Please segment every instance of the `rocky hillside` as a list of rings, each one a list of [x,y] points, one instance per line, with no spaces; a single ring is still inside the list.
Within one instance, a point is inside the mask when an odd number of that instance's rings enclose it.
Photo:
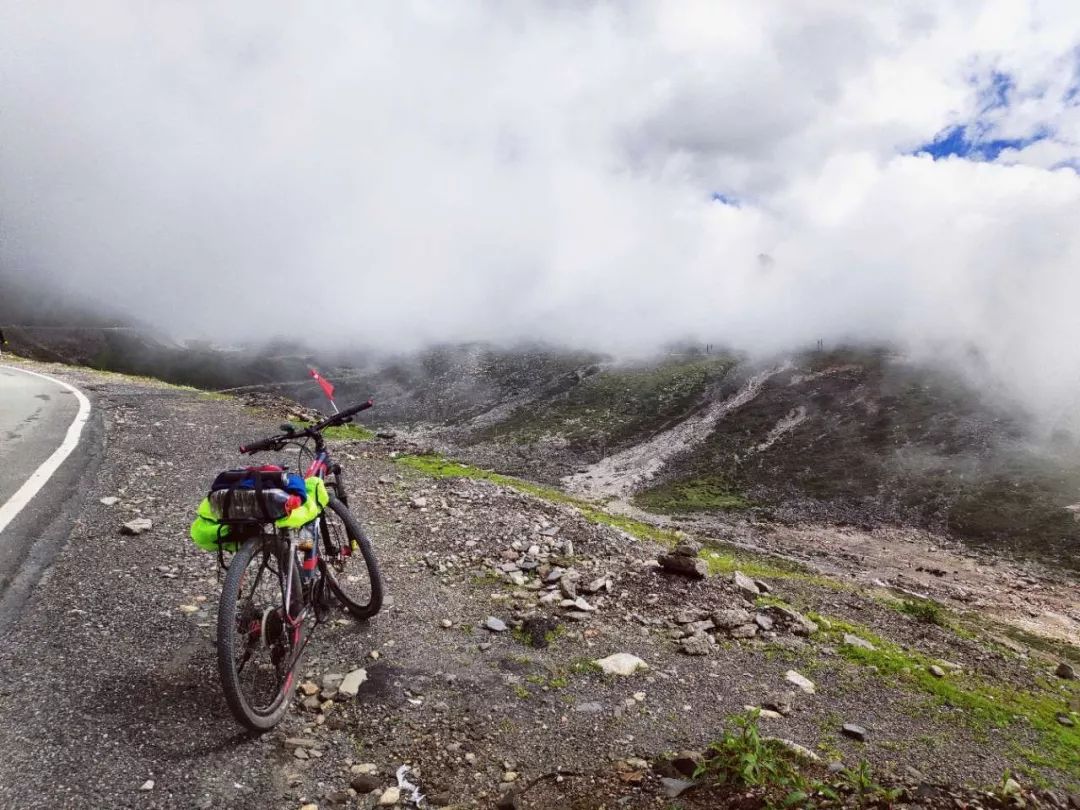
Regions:
[[[371,424],[405,429],[446,452],[502,472],[561,486],[586,497],[614,500],[680,521],[729,525],[732,521],[767,520],[792,525],[807,521],[860,528],[915,527],[1000,552],[1040,557],[1079,567],[1080,524],[1073,506],[1080,502],[1080,439],[1062,430],[1035,433],[1028,415],[969,385],[950,371],[917,364],[884,349],[842,349],[802,353],[755,365],[735,355],[686,347],[637,361],[541,347],[442,346],[402,356],[367,356],[343,346],[311,356],[291,344],[228,352],[201,345],[179,347],[132,330],[7,329],[19,353],[150,376],[203,388],[275,391],[319,408],[326,404],[306,373],[314,364],[336,383],[341,401],[377,397]]]
[[[677,356],[649,363],[592,365],[572,384],[554,392],[530,388],[475,418],[431,432],[431,438],[456,454],[502,470],[552,482],[588,497],[628,500],[640,508],[681,518],[766,519],[792,524],[807,521],[863,527],[914,526],[1008,553],[1036,555],[1077,566],[1080,528],[1070,507],[1080,501],[1080,443],[1060,430],[1050,438],[1034,434],[1028,416],[976,391],[948,372],[915,364],[885,351],[850,350],[802,354],[755,367],[726,356]]]
[[[198,550],[185,536],[193,508],[216,471],[234,464],[236,443],[264,434],[290,413],[98,372],[34,366],[78,383],[92,398],[101,426],[100,468],[80,494],[84,507],[48,577],[37,587],[0,649],[0,805],[15,807],[281,808],[285,810],[414,806],[411,784],[425,797],[418,806],[525,810],[803,806],[980,808],[1067,807],[1080,786],[1078,648],[1025,634],[984,611],[923,600],[859,577],[743,550],[709,534],[681,534],[657,521],[634,518],[547,486],[447,460],[404,438],[335,441],[335,450],[354,484],[354,504],[373,536],[391,597],[382,613],[363,625],[338,612],[315,632],[290,713],[278,730],[255,741],[237,734],[214,675],[214,630],[221,585],[215,557]],[[1077,585],[1064,574],[1004,562],[972,571],[988,578],[981,595],[1019,616],[1066,613],[1077,605]],[[120,527],[140,517],[150,525],[137,536],[124,536]],[[963,561],[938,549],[937,564],[953,570]],[[339,687],[349,674],[361,684],[355,696]]]

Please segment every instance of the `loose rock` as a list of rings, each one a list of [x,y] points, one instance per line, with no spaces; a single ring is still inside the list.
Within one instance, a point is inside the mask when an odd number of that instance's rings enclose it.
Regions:
[[[152,521],[146,518],[138,518],[123,524],[121,528],[121,533],[127,535],[139,535],[150,530],[153,526]]]
[[[361,668],[349,672],[345,677],[338,688],[338,694],[345,698],[352,698],[356,696],[360,687],[367,680],[367,673],[365,669]]]
[[[629,653],[618,653],[594,661],[604,674],[610,675],[629,676],[641,670],[648,669],[648,664],[643,660]]]
[[[728,630],[751,622],[752,616],[747,610],[736,608],[716,611],[712,616],[712,620],[715,626],[719,629]]]
[[[498,633],[505,632],[507,629],[505,622],[498,618],[490,615],[485,621],[484,626],[489,631]]]
[[[816,694],[816,688],[814,683],[801,674],[794,670],[788,670],[785,675],[785,679],[796,686],[804,692],[808,694]]]
[[[665,777],[660,780],[663,793],[666,798],[676,798],[695,786],[695,782]]]
[[[690,655],[701,656],[707,655],[712,651],[707,637],[703,634],[696,634],[685,638],[680,641],[680,648],[683,653]]]
[[[842,733],[846,736],[850,737],[859,741],[865,742],[867,735],[866,729],[856,724],[844,724],[842,728]]]
[[[732,576],[732,580],[736,588],[746,597],[752,599],[760,595],[761,592],[754,580],[748,577],[740,571],[735,571]]]
[[[873,644],[859,637],[849,633],[845,633],[843,637],[844,644],[870,651],[877,649]]]
[[[675,554],[661,556],[658,560],[662,569],[671,573],[695,579],[705,579],[708,574],[708,566],[705,560],[695,557],[691,557]]]

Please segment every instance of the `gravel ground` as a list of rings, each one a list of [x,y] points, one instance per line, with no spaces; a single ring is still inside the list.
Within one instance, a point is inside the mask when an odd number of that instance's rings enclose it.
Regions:
[[[845,660],[827,645],[783,629],[740,642],[718,635],[705,656],[684,655],[675,638],[677,613],[749,607],[726,576],[697,581],[656,573],[655,558],[665,550],[584,520],[578,512],[475,480],[427,478],[392,462],[393,442],[343,443],[337,455],[353,481],[354,507],[371,531],[391,595],[383,613],[363,625],[342,617],[317,630],[301,673],[317,693],[324,677],[365,667],[368,677],[355,701],[333,699],[305,709],[300,699],[277,731],[254,740],[239,732],[220,694],[213,649],[218,583],[216,560],[186,539],[192,511],[216,471],[238,464],[237,443],[273,432],[279,419],[228,400],[92,372],[62,371],[91,396],[102,419],[100,466],[84,484],[86,506],[71,525],[69,540],[15,622],[6,628],[0,664],[0,806],[26,808],[229,808],[372,807],[404,764],[433,804],[491,807],[508,791],[521,808],[667,806],[656,772],[627,776],[625,763],[708,746],[731,715],[791,687],[783,678],[793,668],[813,678],[817,694],[797,694],[790,716],[761,722],[763,729],[850,764],[865,758],[897,782],[993,785],[1013,763],[1010,734],[974,734],[951,710],[885,681]],[[1012,659],[986,659],[986,649],[917,624],[854,590],[839,592],[805,583],[773,582],[773,595],[869,623],[881,634],[970,668],[1027,684],[1033,671]],[[554,566],[572,567],[589,610],[562,606],[536,578]],[[490,615],[514,627],[537,615],[551,620],[549,645],[539,650],[525,643],[520,632],[492,632],[483,626]],[[624,651],[640,657],[650,668],[629,677],[601,676],[589,662]],[[120,536],[119,525],[137,515],[153,520],[153,529],[137,537]],[[865,744],[840,735],[840,726],[851,721],[870,730]],[[703,789],[686,806],[721,806]],[[1043,771],[1049,784],[1066,785],[1066,777]]]

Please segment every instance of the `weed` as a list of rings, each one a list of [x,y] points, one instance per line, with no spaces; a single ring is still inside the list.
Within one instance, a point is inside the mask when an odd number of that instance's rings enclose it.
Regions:
[[[890,804],[898,800],[903,793],[903,789],[887,789],[878,784],[873,777],[869,763],[863,759],[855,768],[847,768],[841,772],[838,786],[844,788],[856,798],[858,806],[865,806],[871,803],[879,803]]]
[[[513,684],[512,690],[519,699],[528,699],[532,696],[527,688],[520,684]]]
[[[580,657],[572,660],[567,668],[570,674],[581,675],[601,673],[601,668],[591,659]]]
[[[936,602],[924,599],[907,599],[900,602],[896,607],[899,612],[909,615],[924,623],[945,626],[946,620],[943,608]]]

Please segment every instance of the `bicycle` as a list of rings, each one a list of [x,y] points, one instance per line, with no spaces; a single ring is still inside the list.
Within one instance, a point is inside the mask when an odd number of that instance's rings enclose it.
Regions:
[[[330,615],[330,594],[358,621],[372,617],[382,608],[383,584],[371,542],[348,507],[348,497],[340,465],[332,460],[321,431],[351,421],[354,415],[374,405],[371,399],[299,430],[290,424],[281,425],[282,434],[240,446],[241,454],[283,450],[287,445],[298,445],[300,458],[312,441],[315,450],[304,477],[323,478],[330,499],[316,520],[299,530],[283,529],[259,520],[228,521],[230,542],[238,544],[228,565],[219,606],[217,634],[218,663],[225,698],[236,719],[251,732],[262,733],[276,726],[287,711],[300,659],[314,629]]]

